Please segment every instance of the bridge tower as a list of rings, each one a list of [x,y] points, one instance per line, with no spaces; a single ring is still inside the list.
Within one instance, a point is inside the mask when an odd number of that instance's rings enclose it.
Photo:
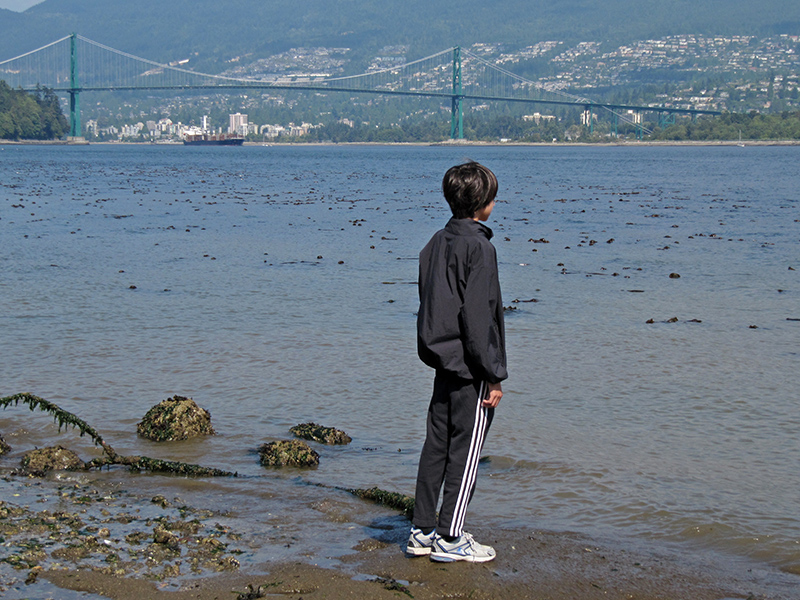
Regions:
[[[463,111],[462,106],[463,94],[461,74],[461,58],[460,47],[454,47],[453,62],[451,118],[451,139],[463,139]]]
[[[79,102],[79,94],[80,90],[78,76],[77,43],[77,33],[71,34],[70,53],[70,89],[68,90],[70,98],[70,138],[77,138],[81,137],[80,109]]]

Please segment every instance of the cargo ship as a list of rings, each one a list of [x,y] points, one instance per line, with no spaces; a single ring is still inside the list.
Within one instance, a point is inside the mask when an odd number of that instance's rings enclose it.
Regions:
[[[217,134],[210,134],[204,133],[195,135],[187,134],[183,141],[184,145],[205,146],[240,146],[244,143],[244,138],[233,135]]]

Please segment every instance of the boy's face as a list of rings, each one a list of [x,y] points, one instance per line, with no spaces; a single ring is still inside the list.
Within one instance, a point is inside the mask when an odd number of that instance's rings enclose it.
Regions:
[[[488,220],[495,205],[495,201],[493,199],[491,202],[482,208],[475,212],[473,219],[477,221],[484,221],[484,222]]]

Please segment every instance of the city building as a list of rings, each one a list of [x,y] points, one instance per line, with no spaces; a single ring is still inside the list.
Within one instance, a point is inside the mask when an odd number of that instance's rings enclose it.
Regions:
[[[242,136],[246,136],[248,132],[248,115],[239,113],[229,114],[229,122],[228,133]]]

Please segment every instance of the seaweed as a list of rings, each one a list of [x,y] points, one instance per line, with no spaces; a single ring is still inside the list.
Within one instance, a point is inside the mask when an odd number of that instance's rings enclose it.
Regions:
[[[210,413],[196,404],[192,399],[176,395],[172,398],[167,399],[154,406],[146,413],[141,422],[137,424],[137,431],[139,435],[158,442],[184,440],[201,435],[216,435],[211,423],[211,417]]]
[[[257,588],[254,588],[252,584],[248,584],[245,592],[239,592],[236,600],[255,600],[267,597],[268,589],[272,587],[276,587],[282,584],[282,580],[277,582],[273,582],[258,586]]]
[[[86,463],[83,468],[87,470],[116,465],[128,466],[131,470],[179,474],[189,476],[230,476],[237,477],[237,473],[180,462],[163,460],[144,456],[126,456],[118,454],[111,445],[104,441],[100,434],[77,416],[43,399],[28,393],[22,393],[0,399],[0,408],[4,409],[13,404],[17,405],[21,402],[28,405],[32,410],[38,409],[52,414],[60,427],[68,425],[80,430],[81,435],[89,435],[98,446],[102,447],[103,455]],[[319,463],[319,455],[304,442],[297,440],[266,443],[259,448],[261,463],[266,466],[286,465],[299,466],[312,466]],[[409,518],[413,516],[414,506],[414,499],[406,495],[373,487],[368,489],[339,487],[322,484],[314,484],[324,487],[345,491],[358,497],[399,511]]]
[[[195,476],[236,476],[238,473],[232,473],[228,471],[181,462],[156,459],[144,456],[132,456],[128,457],[119,457],[125,459],[119,463],[130,466],[131,470],[172,473]]]
[[[0,398],[0,408],[5,409],[13,403],[16,407],[21,402],[29,406],[31,411],[37,409],[52,414],[60,432],[62,427],[70,426],[79,430],[81,436],[88,435],[96,445],[101,447],[103,451],[103,456],[93,459],[85,464],[83,468],[87,470],[118,465],[130,466],[131,470],[159,473],[170,473],[191,476],[237,476],[237,473],[180,462],[162,460],[144,456],[126,456],[118,454],[111,445],[104,441],[101,435],[84,421],[72,413],[63,409],[55,404],[29,393],[20,393],[11,396]]]
[[[258,450],[260,457],[260,461],[263,466],[289,466],[302,467],[315,466],[319,464],[319,454],[309,447],[306,443],[299,440],[286,440],[266,443],[261,445]]]
[[[54,447],[39,448],[26,452],[22,459],[22,466],[25,473],[40,476],[51,470],[61,470],[76,471],[85,469],[85,463],[72,451],[59,445]]]
[[[331,445],[342,445],[349,444],[352,440],[345,432],[331,427],[322,426],[312,422],[297,425],[291,428],[290,432],[296,436],[305,439]]]
[[[407,595],[411,598],[414,598],[408,587],[400,583],[393,578],[384,578],[378,576],[375,581],[383,585],[384,589],[391,591],[397,591]]]
[[[33,395],[29,393],[20,393],[8,397],[0,398],[0,408],[6,409],[9,405],[13,403],[17,406],[21,402],[28,405],[31,411],[38,409],[42,411],[52,414],[60,432],[62,427],[70,426],[79,429],[81,437],[88,435],[92,438],[95,444],[99,446],[106,446],[105,442],[98,432],[84,421],[75,415],[44,399]]]
[[[413,516],[415,500],[406,495],[395,492],[386,491],[377,487],[367,489],[353,489],[341,488],[362,499],[368,500],[387,507],[399,510],[409,518]]]

